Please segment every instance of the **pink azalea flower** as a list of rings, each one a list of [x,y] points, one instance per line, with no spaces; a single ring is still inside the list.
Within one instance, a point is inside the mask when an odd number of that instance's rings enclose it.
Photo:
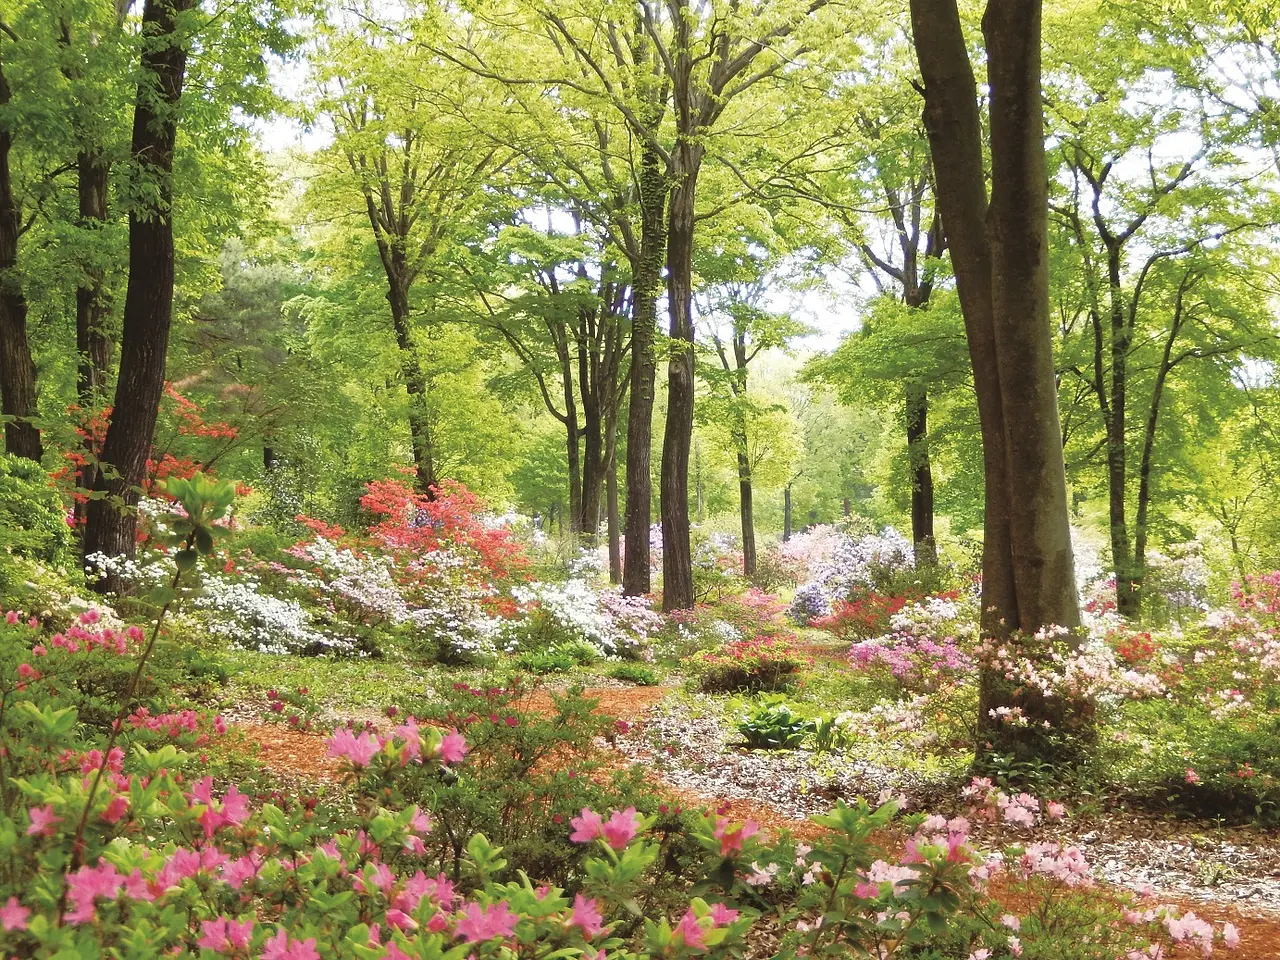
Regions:
[[[717,927],[724,926],[733,922],[739,917],[739,911],[727,907],[722,903],[717,903],[712,905],[710,914],[713,924]]]
[[[601,836],[603,824],[602,819],[599,814],[585,807],[581,810],[581,816],[571,818],[570,823],[574,829],[570,836],[571,842],[580,843],[588,843]]]
[[[144,877],[139,869],[135,868],[133,872],[124,880],[123,895],[140,902],[150,902],[156,900],[156,894],[153,890],[151,885]]]
[[[567,926],[576,926],[581,929],[585,938],[592,939],[603,931],[602,916],[594,899],[585,897],[579,893],[575,897],[572,916]]]
[[[463,915],[456,925],[455,935],[470,943],[486,941],[498,937],[507,937],[513,935],[518,916],[510,911],[505,900],[494,905],[482,908],[479,904],[472,903],[467,905],[463,911]]]
[[[601,827],[601,835],[611,848],[617,850],[623,850],[635,836],[642,821],[634,807],[629,807],[623,811],[614,811],[609,820]]]
[[[414,812],[409,825],[411,830],[416,833],[424,835],[430,832],[431,828],[431,821],[429,815],[420,810],[416,804],[413,808]]]
[[[316,942],[313,937],[303,941],[296,940],[290,943],[288,936],[283,928],[279,928],[275,936],[269,939],[264,943],[261,956],[263,960],[319,960],[319,954],[316,948]]]
[[[439,748],[440,758],[443,763],[450,764],[461,763],[469,749],[464,738],[455,729],[443,737]]]
[[[26,830],[26,836],[53,836],[56,832],[54,828],[56,824],[61,822],[61,818],[56,816],[51,805],[46,805],[42,807],[31,807],[28,811],[30,823]]]
[[[127,813],[129,804],[127,798],[117,795],[111,799],[101,816],[104,821],[110,824],[115,824]]]
[[[96,897],[114,899],[123,885],[123,880],[114,865],[105,862],[96,867],[83,867],[67,877],[68,898],[74,908],[66,914],[66,920],[75,926],[93,920]]]
[[[1185,775],[1185,781],[1189,784],[1196,784],[1201,782],[1201,779],[1194,769],[1187,767]]]
[[[31,913],[30,909],[20,905],[16,896],[11,896],[8,900],[0,909],[0,926],[6,931],[20,931],[27,929],[27,919]]]
[[[714,837],[721,842],[720,854],[725,857],[742,852],[743,841],[758,833],[760,828],[756,821],[749,819],[738,827],[731,829],[731,823],[725,818],[718,818],[714,830]]]
[[[1056,820],[1065,818],[1067,812],[1066,807],[1062,803],[1050,801],[1047,805],[1046,811],[1049,817]]]
[[[1224,943],[1228,949],[1236,949],[1240,942],[1240,934],[1238,928],[1232,923],[1228,922],[1224,924],[1222,932]]]
[[[355,767],[367,767],[381,748],[381,743],[375,735],[367,732],[357,738],[347,727],[339,727],[328,742],[328,757],[347,758]]]
[[[680,938],[687,949],[694,950],[706,950],[705,934],[691,907],[686,911],[673,932],[676,936]]]
[[[202,922],[202,935],[196,945],[221,953],[230,954],[247,949],[252,937],[253,920],[247,920],[240,922],[224,917]]]

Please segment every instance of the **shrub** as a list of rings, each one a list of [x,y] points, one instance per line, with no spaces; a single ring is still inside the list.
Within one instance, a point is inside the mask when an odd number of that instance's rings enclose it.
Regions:
[[[67,511],[49,478],[37,464],[27,459],[0,453],[0,595],[7,593],[25,578],[25,568],[14,564],[14,557],[62,568],[73,567],[73,533],[68,524]]]
[[[578,660],[573,653],[562,649],[528,652],[520,654],[511,661],[516,669],[536,674],[546,674],[568,672],[578,665]]]
[[[866,639],[884,633],[889,627],[891,618],[917,597],[899,596],[882,596],[873,592],[850,600],[837,600],[830,615],[811,619],[812,626],[825,630],[842,640],[855,640]]]
[[[699,690],[706,693],[744,691],[754,692],[783,689],[804,661],[795,649],[790,636],[780,635],[731,642],[718,651],[702,653],[692,659],[690,666]]]
[[[501,959],[514,955],[726,960],[743,954],[748,930],[763,911],[781,933],[778,957],[906,957],[936,946],[1075,960],[1162,954],[1175,941],[1209,952],[1216,942],[1235,943],[1237,931],[1119,897],[1119,920],[1094,923],[1103,913],[1072,892],[1090,886],[1087,866],[1077,849],[1041,842],[1005,851],[1007,902],[1029,905],[1025,916],[1010,915],[984,891],[997,866],[969,845],[967,821],[917,815],[899,819],[895,805],[844,804],[814,821],[826,830],[813,847],[766,839],[757,825],[712,813],[676,820],[641,787],[591,767],[590,739],[613,721],[591,714],[591,703],[573,695],[555,700],[554,718],[519,714],[519,691],[457,689],[447,704],[423,704],[437,723],[423,726],[411,717],[385,735],[341,727],[327,743],[345,781],[338,804],[311,797],[254,801],[237,787],[217,787],[198,758],[161,739],[185,719],[134,714],[106,740],[79,724],[63,682],[91,657],[132,657],[145,640],[140,629],[117,634],[86,623],[56,644],[13,616],[6,619],[0,653],[0,782],[22,787],[0,791],[0,913],[6,954],[35,957],[255,956],[296,960]],[[974,784],[979,810],[1026,827],[1038,818],[1039,801]],[[636,803],[609,803],[619,788]],[[1099,933],[1072,944],[1081,929]]]
[[[641,664],[629,663],[623,663],[612,667],[607,674],[610,678],[640,686],[656,686],[660,681],[660,677],[652,668]]]

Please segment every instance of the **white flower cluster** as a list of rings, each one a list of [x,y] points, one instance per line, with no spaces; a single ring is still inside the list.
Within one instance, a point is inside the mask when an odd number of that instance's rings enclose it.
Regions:
[[[332,594],[367,617],[400,623],[410,618],[410,611],[392,575],[392,561],[390,557],[372,555],[360,556],[348,549],[341,549],[325,538],[318,538],[298,548],[295,555],[312,563],[324,570],[330,579],[316,585]]]
[[[661,626],[661,617],[646,609],[633,599],[624,600],[615,594],[598,594],[582,579],[572,579],[562,583],[535,582],[513,588],[512,597],[525,606],[535,606],[554,626],[561,635],[594,647],[602,657],[612,657],[635,651],[647,637]],[[507,625],[508,648],[518,644],[526,623],[516,620]]]
[[[193,601],[197,607],[212,613],[207,626],[211,633],[229,640],[234,647],[270,653],[351,654],[356,649],[353,640],[335,636],[316,629],[308,613],[297,602],[276,597],[258,590],[258,581],[250,576],[234,580],[221,576],[206,576],[202,593]]]
[[[139,559],[130,558],[125,556],[108,556],[99,552],[88,554],[84,559],[85,571],[91,577],[100,577],[108,575],[115,575],[132,584],[145,587],[155,586],[171,580],[176,570],[175,563],[170,556],[161,554]]]
[[[857,537],[836,533],[831,538],[833,542],[821,544],[827,559],[810,563],[811,579],[797,588],[791,615],[799,622],[807,623],[816,617],[828,615],[837,601],[846,599],[860,589],[873,588],[884,577],[914,566],[914,552],[912,542],[892,527],[886,527],[880,533]]]

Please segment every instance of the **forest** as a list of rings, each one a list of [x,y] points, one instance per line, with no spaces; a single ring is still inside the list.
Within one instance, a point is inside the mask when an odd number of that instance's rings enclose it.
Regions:
[[[287,960],[1173,960],[1228,952],[1244,960],[1280,957],[1280,55],[1280,10],[1258,0],[0,0],[0,954],[61,960],[169,957]]]

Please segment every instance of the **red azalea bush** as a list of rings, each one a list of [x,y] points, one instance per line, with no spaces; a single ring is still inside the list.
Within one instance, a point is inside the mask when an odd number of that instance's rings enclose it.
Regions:
[[[504,527],[487,525],[483,519],[484,502],[458,481],[444,481],[435,488],[435,497],[429,498],[398,479],[369,482],[360,503],[363,508],[381,519],[369,529],[373,538],[386,548],[404,556],[421,558],[433,552],[446,550],[474,558],[492,582],[505,582],[515,578],[529,563],[522,546]]]
[[[918,601],[921,597],[909,597],[905,595],[891,596],[871,593],[848,600],[837,601],[831,614],[813,620],[811,625],[819,629],[825,630],[842,640],[852,641],[871,638],[888,632],[892,615],[899,613],[907,604]]]
[[[701,692],[720,692],[776,690],[785,687],[807,659],[794,646],[795,635],[780,633],[731,642],[718,650],[700,653],[693,658],[690,669]]]

